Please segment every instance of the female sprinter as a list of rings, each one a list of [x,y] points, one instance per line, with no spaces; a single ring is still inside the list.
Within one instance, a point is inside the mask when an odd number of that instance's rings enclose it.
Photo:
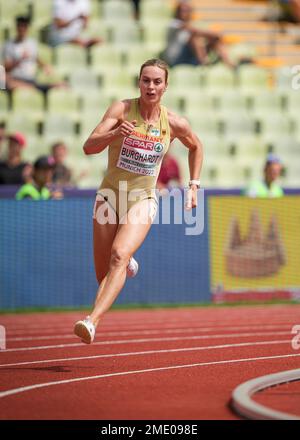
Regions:
[[[126,275],[135,276],[138,266],[132,256],[144,241],[149,231],[157,209],[157,201],[155,193],[156,183],[162,159],[172,141],[177,137],[189,150],[189,160],[190,178],[187,202],[187,209],[197,206],[197,190],[200,185],[199,179],[203,158],[202,145],[186,120],[170,111],[160,104],[161,99],[168,86],[168,65],[159,59],[153,59],[146,62],[141,66],[139,80],[140,97],[136,99],[127,99],[114,103],[109,107],[101,121],[84,144],[84,154],[98,154],[109,146],[109,154],[108,167],[103,181],[97,193],[94,209],[93,223],[94,233],[94,257],[96,274],[99,286],[93,311],[89,316],[75,324],[74,333],[84,342],[88,344],[92,343],[98,323],[114,302],[125,283]]]

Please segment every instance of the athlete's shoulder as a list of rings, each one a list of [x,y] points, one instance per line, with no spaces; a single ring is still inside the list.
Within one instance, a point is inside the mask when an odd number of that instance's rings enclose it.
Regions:
[[[123,99],[125,100],[120,100],[112,102],[110,106],[108,108],[105,114],[104,119],[109,118],[113,118],[124,119],[125,117],[129,112],[131,104],[131,100],[129,99]]]
[[[168,109],[167,110],[168,118],[171,131],[173,133],[173,137],[184,136],[188,133],[191,128],[189,123],[187,119],[184,117]]]

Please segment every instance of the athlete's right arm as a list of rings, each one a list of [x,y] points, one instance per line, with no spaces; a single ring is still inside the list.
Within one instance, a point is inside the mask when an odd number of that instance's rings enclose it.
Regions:
[[[121,136],[125,136],[131,134],[134,129],[134,121],[130,122],[124,120],[127,113],[128,113],[129,103],[128,101],[119,101],[114,103],[109,107],[101,121],[93,131],[84,144],[83,149],[86,155],[101,153],[112,141]]]

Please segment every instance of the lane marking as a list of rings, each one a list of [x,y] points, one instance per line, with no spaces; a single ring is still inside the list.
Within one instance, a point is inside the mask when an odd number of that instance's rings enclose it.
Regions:
[[[157,320],[153,319],[133,322],[129,320],[120,321],[118,320],[113,321],[106,317],[106,320],[103,321],[103,328],[119,326],[134,327],[144,327],[148,325],[162,325],[166,328],[174,326],[182,325],[194,323],[199,324],[199,320],[204,318],[200,316],[195,318],[180,319],[172,320],[166,316],[165,320],[161,319]],[[10,323],[6,320],[2,319],[1,323],[5,325],[9,331],[23,332],[30,331],[53,330],[53,327],[62,329],[70,328],[74,325],[74,321],[78,320],[81,317],[77,316],[67,324],[65,319],[63,325],[61,325],[55,321],[52,324],[46,325],[44,320],[39,324],[30,325],[30,322],[20,326],[12,322],[12,327],[10,327]],[[283,321],[282,316],[280,321],[274,321],[272,317],[272,325],[292,325],[292,322],[297,321],[298,313],[294,318],[289,314],[288,319]],[[216,321],[211,319],[212,320],[206,320],[205,325],[213,326],[216,328],[223,328],[227,326],[225,325],[220,326],[216,325]],[[257,319],[252,321],[245,320],[245,326],[265,325],[263,324],[258,324]],[[227,321],[222,316],[222,322],[230,326],[235,319],[231,319]],[[240,322],[242,318],[240,318],[236,321]],[[166,318],[168,322],[166,324]]]
[[[288,358],[299,357],[300,353],[298,354],[294,354],[274,356],[268,356],[252,358],[237,359],[209,362],[191,364],[179,365],[175,365],[171,366],[139,370],[134,370],[122,372],[104,374],[100,375],[83,377],[64,380],[58,381],[48,382],[39,384],[35,384],[23,387],[20,387],[0,392],[0,398],[8,397],[9,396],[22,393],[28,391],[34,390],[51,386],[60,385],[99,379],[106,378],[121,376],[126,376],[134,374],[139,374],[162,371],[205,366],[220,365],[239,363],[246,362],[253,362],[263,360],[267,360]]]
[[[187,328],[162,329],[150,330],[145,330],[125,331],[105,332],[105,337],[110,336],[128,336],[137,334],[140,335],[147,335],[165,333],[190,333],[195,331],[200,332],[211,332],[216,331],[216,328],[212,327],[191,327]],[[66,333],[68,334],[54,335],[35,336],[17,337],[10,337],[5,340],[9,341],[32,341],[36,340],[57,339],[67,339],[76,338],[75,334]],[[236,326],[228,327],[223,327],[223,329],[227,331],[240,330],[250,330],[254,328],[258,329],[262,329],[266,328],[270,329],[274,328],[275,329],[281,327],[286,327],[289,329],[292,327],[289,325],[283,325],[279,326],[267,325],[268,326],[260,325],[255,326],[247,327]],[[217,330],[220,330],[222,327],[218,327]]]
[[[115,340],[96,342],[93,343],[93,346],[106,345],[114,345],[135,343],[168,342],[172,341],[193,340],[213,339],[236,338],[244,337],[261,336],[290,335],[290,332],[263,332],[241,333],[227,334],[207,335],[203,335],[179,337],[152,338],[148,338]],[[28,347],[10,348],[7,349],[2,353],[13,352],[42,350],[60,348],[65,348],[82,347],[84,343],[80,343],[62,344],[57,345],[39,346]]]
[[[85,360],[104,358],[122,357],[153,354],[166,353],[184,352],[197,351],[201,351],[215,349],[221,349],[241,347],[258,346],[267,345],[290,344],[290,339],[286,340],[270,341],[252,342],[220,345],[208,346],[194,347],[184,348],[168,349],[154,350],[150,350],[135,352],[130,352],[109,354],[105,354],[89,356],[84,356],[69,358],[51,359],[35,361],[20,362],[16,363],[5,364],[1,364],[0,367],[7,367],[27,365],[39,364],[70,361]]]

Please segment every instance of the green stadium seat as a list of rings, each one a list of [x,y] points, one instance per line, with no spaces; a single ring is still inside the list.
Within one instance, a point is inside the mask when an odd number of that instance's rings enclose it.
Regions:
[[[102,117],[102,116],[106,110],[112,102],[112,98],[108,95],[104,94],[99,89],[95,91],[91,89],[86,91],[84,95],[81,96],[81,105],[80,109],[83,115],[92,116],[94,114],[98,115],[98,118]]]
[[[28,15],[30,10],[29,7],[30,1],[28,0],[0,0],[0,13],[2,26],[7,26],[11,28],[13,27],[14,28],[15,17],[18,15]]]
[[[239,112],[245,112],[248,110],[250,101],[248,96],[242,93],[236,89],[234,90],[227,90],[220,92],[219,90],[216,100],[216,105],[220,111],[224,112],[228,110],[230,112],[236,111]]]
[[[79,46],[68,44],[59,46],[54,49],[55,63],[56,69],[62,74],[68,74],[72,71],[79,68],[83,68],[87,66],[87,54],[85,49]]]
[[[106,150],[105,150],[96,156],[89,157],[85,156],[85,157],[74,156],[69,158],[70,160],[69,162],[73,171],[74,175],[80,176],[81,173],[84,172],[85,176],[77,180],[78,188],[98,188],[103,178],[105,170],[107,166],[107,154]]]
[[[140,9],[140,17],[142,21],[151,18],[153,24],[154,23],[163,17],[167,19],[171,19],[174,13],[174,10],[172,6],[169,1],[153,0],[151,1],[142,1]]]
[[[227,88],[232,89],[236,84],[236,76],[232,69],[225,65],[221,63],[212,66],[207,69],[206,79],[205,84],[206,88],[226,90]]]
[[[265,157],[269,151],[268,143],[265,138],[257,135],[242,135],[236,138],[234,143],[236,152],[236,156],[242,160],[244,156],[246,161],[254,160],[258,157]]]
[[[70,73],[69,78],[69,83],[71,87],[72,92],[80,96],[84,96],[89,91],[96,93],[99,89],[100,85],[100,76],[90,69],[84,68],[86,69],[77,69]]]
[[[74,121],[71,117],[66,114],[61,114],[57,112],[53,113],[48,112],[46,119],[45,117],[43,132],[43,136],[46,142],[49,143],[54,142],[58,139],[64,139],[67,137],[71,138],[75,136],[76,132],[75,131],[75,125]]]
[[[183,113],[183,99],[182,95],[179,95],[171,90],[168,90],[162,99],[162,104],[168,108],[168,109],[177,113]]]
[[[236,111],[226,111],[219,114],[219,118],[222,128],[222,130],[225,136],[229,136],[229,134],[235,137],[246,134],[251,135],[256,133],[256,129],[257,123],[254,117],[247,113],[248,112],[243,113],[241,112],[237,115]]]
[[[55,113],[68,115],[74,119],[78,119],[79,105],[79,99],[76,93],[71,89],[67,89],[55,88],[48,91],[47,107],[49,112],[54,114]]]
[[[272,141],[271,146],[272,144],[272,151],[273,151],[281,157],[284,163],[286,157],[293,158],[297,161],[300,156],[300,138],[297,138],[293,136],[288,136],[286,137],[278,137]]]
[[[155,22],[155,27],[154,25],[153,18],[149,21],[142,21],[142,32],[143,40],[146,45],[157,53],[165,49],[166,44],[167,34],[167,29],[164,22],[159,21]]]
[[[129,0],[103,0],[102,3],[102,16],[104,20],[111,21],[120,19],[133,18],[134,14],[133,6],[131,1]]]
[[[184,96],[184,108],[188,113],[193,112],[199,111],[201,112],[206,111],[210,112],[216,109],[216,105],[217,95],[209,92],[205,89],[194,89],[196,90],[191,89],[183,90],[182,92]]]
[[[221,188],[237,188],[244,187],[247,182],[247,174],[245,169],[240,167],[237,162],[229,158],[227,160],[223,159],[220,161],[216,161],[215,165],[214,165],[216,172],[215,185]]]
[[[111,72],[115,70],[118,70],[122,68],[123,48],[119,48],[114,46],[110,44],[105,44],[103,45],[95,46],[91,48],[90,54],[91,58],[91,69],[96,73]]]
[[[291,88],[288,94],[286,94],[287,108],[291,117],[294,113],[298,114],[299,113],[300,105],[300,90],[291,90]]]
[[[286,177],[285,175],[284,182],[285,186],[293,188],[299,188],[300,184],[300,170],[299,161],[292,160],[287,164],[285,164],[285,170]]]
[[[8,132],[20,131],[26,136],[28,135],[37,136],[39,131],[38,122],[36,119],[32,118],[29,112],[26,113],[22,112],[10,112],[8,114],[6,127]]]
[[[91,10],[89,24],[92,19],[98,19],[101,17],[102,13],[101,8],[101,4],[99,0],[90,0]]]
[[[197,90],[201,88],[202,82],[203,73],[200,67],[198,67],[187,65],[178,65],[171,69],[169,82],[171,86],[179,87],[185,90],[191,89],[197,92]]]
[[[210,135],[217,135],[220,131],[220,124],[214,112],[209,112],[205,109],[201,109],[201,111],[194,111],[190,113],[186,112],[185,116],[188,120],[193,130],[199,133],[206,133]]]
[[[9,100],[7,92],[3,90],[0,90],[0,121],[6,120],[7,118],[8,113],[9,109]]]
[[[144,44],[138,44],[140,45],[128,46],[128,47],[124,53],[126,65],[127,66],[133,71],[134,69],[137,73],[138,72],[140,67],[146,60],[151,59],[156,57],[158,55],[150,48],[149,48]]]
[[[33,18],[33,22],[38,26],[42,26],[47,25],[52,21],[52,17],[53,1],[51,0],[29,0],[32,5]]]
[[[81,36],[85,38],[100,38],[104,40],[104,45],[105,43],[106,45],[110,38],[110,33],[111,33],[110,29],[111,25],[110,23],[103,20],[98,17],[91,17],[88,22],[87,28],[85,29],[81,32]],[[98,46],[93,46],[96,47]]]
[[[257,114],[262,110],[263,111],[267,110],[271,112],[276,111],[281,111],[283,108],[283,95],[275,90],[264,90],[257,93],[253,93],[250,98],[251,106]]]
[[[289,66],[284,66],[284,67],[276,69],[274,72],[275,82],[276,88],[285,92],[289,93],[291,90],[292,80],[293,76],[292,74],[291,67]]]
[[[82,113],[82,116],[80,122],[80,131],[82,143],[86,140],[91,133],[96,127],[99,123],[102,118],[103,114],[102,116],[99,111],[99,114],[98,111],[93,111],[95,112],[90,112]]]
[[[265,69],[252,65],[243,65],[239,67],[238,74],[238,80],[240,88],[248,90],[267,89],[270,87],[270,73]]]
[[[132,93],[136,93],[137,80],[138,72],[135,74],[130,73],[127,69],[125,70],[117,70],[117,69],[111,72],[107,72],[103,73],[102,78],[103,82],[102,85],[104,90],[107,95],[115,96],[119,96],[118,93],[120,93],[124,100],[124,93],[128,95]]]
[[[257,115],[260,128],[261,135],[266,135],[269,133],[277,133],[277,135],[293,135],[293,123],[291,118],[287,114],[278,112],[279,113],[274,112],[270,113],[266,111],[265,113],[260,113]]]
[[[38,48],[38,53],[40,58],[43,62],[47,64],[52,65],[54,61],[54,57],[53,50],[50,46],[47,45],[42,43],[39,43]]]
[[[139,45],[141,42],[141,30],[136,22],[127,22],[123,20],[122,22],[115,25],[111,25],[111,43],[119,48],[123,47],[126,52],[127,48],[133,45]]]
[[[44,110],[45,106],[44,97],[43,93],[33,88],[20,88],[15,90],[14,91],[12,97],[12,108],[14,112],[26,113],[30,113],[30,117],[38,119],[43,118]]]

